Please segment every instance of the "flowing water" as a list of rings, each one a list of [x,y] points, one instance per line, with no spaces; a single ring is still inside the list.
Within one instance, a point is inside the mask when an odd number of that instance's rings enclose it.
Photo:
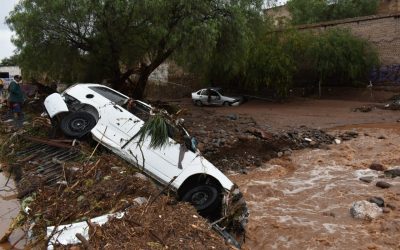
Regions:
[[[360,133],[358,138],[336,145],[332,145],[327,149],[308,149],[294,152],[290,157],[271,160],[260,169],[253,171],[246,175],[234,175],[230,178],[235,181],[244,193],[250,209],[251,214],[247,232],[248,238],[244,248],[253,249],[400,249],[400,178],[391,179],[383,177],[381,172],[368,169],[369,165],[373,162],[381,163],[387,167],[400,167],[400,132],[396,126],[383,128],[360,127],[355,130]],[[378,219],[371,222],[353,219],[350,214],[349,210],[353,202],[370,198],[375,196],[384,198],[386,203],[390,203],[398,208],[393,211],[384,214]],[[375,186],[377,180],[385,181],[394,185],[388,189],[382,189]],[[374,181],[368,184],[360,181],[359,176],[374,176]]]

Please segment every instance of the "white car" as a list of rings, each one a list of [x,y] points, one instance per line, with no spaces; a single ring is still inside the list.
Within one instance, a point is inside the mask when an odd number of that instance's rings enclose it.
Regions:
[[[67,89],[61,94],[55,93],[48,96],[45,100],[44,104],[47,112],[55,126],[59,127],[65,135],[74,138],[80,138],[90,133],[94,139],[113,152],[134,165],[164,186],[168,185],[176,192],[178,197],[193,204],[200,214],[212,219],[229,218],[230,214],[236,213],[239,206],[241,215],[233,223],[244,229],[248,216],[248,212],[241,194],[236,186],[220,171],[214,165],[197,153],[189,150],[183,155],[183,160],[179,161],[180,145],[170,138],[170,143],[162,149],[149,148],[150,138],[146,138],[142,146],[138,146],[138,138],[133,139],[134,135],[138,132],[149,115],[152,106],[136,100],[135,112],[131,113],[123,107],[128,101],[129,97],[103,85],[95,84],[76,84]],[[238,206],[238,202],[243,204]]]
[[[222,88],[216,88],[212,87],[214,88],[206,88],[196,91],[191,94],[193,103],[198,106],[207,105],[233,106],[239,105],[243,100],[243,98],[239,97],[232,97],[224,96],[222,93]]]

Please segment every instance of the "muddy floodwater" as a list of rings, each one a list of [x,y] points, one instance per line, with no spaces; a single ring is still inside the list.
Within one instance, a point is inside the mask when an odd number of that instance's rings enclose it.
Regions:
[[[400,132],[398,124],[388,125],[372,125],[350,126],[340,128],[348,131],[350,129],[359,133],[358,138],[335,145],[331,145],[325,149],[307,149],[294,152],[291,156],[271,160],[260,169],[255,170],[245,175],[235,174],[229,177],[236,182],[244,193],[251,212],[247,233],[248,238],[244,248],[251,249],[400,249],[400,243],[400,178],[385,178],[383,173],[369,169],[369,165],[374,162],[382,164],[389,168],[400,167]],[[372,197],[380,197],[395,208],[372,222],[353,219],[349,212],[352,202],[368,199]],[[375,186],[377,181],[384,181],[394,185],[388,189],[382,189]],[[358,180],[362,176],[374,176],[372,183],[365,183]],[[335,129],[330,132],[336,134]]]
[[[19,201],[16,197],[16,193],[14,183],[11,178],[5,187],[8,178],[2,173],[0,173],[0,236],[1,238],[8,229],[14,218],[18,215],[20,206]],[[10,249],[18,239],[22,236],[22,232],[17,230],[16,232],[12,234],[10,238],[9,243],[0,244],[0,249]],[[24,241],[19,243],[13,247],[19,248],[23,248]]]

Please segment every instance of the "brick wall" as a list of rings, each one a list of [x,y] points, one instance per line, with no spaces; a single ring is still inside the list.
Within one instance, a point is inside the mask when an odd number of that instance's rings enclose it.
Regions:
[[[298,26],[298,29],[302,30],[321,31],[333,28],[347,28],[355,35],[366,39],[372,43],[377,48],[382,64],[387,65],[400,64],[400,13],[396,13],[396,14],[380,15],[355,18],[346,19],[334,21],[315,24]]]

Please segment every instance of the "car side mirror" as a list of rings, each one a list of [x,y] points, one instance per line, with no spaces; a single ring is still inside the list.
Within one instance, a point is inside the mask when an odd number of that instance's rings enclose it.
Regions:
[[[193,152],[196,152],[197,147],[198,143],[197,139],[194,137],[184,136],[184,142],[187,149]]]

